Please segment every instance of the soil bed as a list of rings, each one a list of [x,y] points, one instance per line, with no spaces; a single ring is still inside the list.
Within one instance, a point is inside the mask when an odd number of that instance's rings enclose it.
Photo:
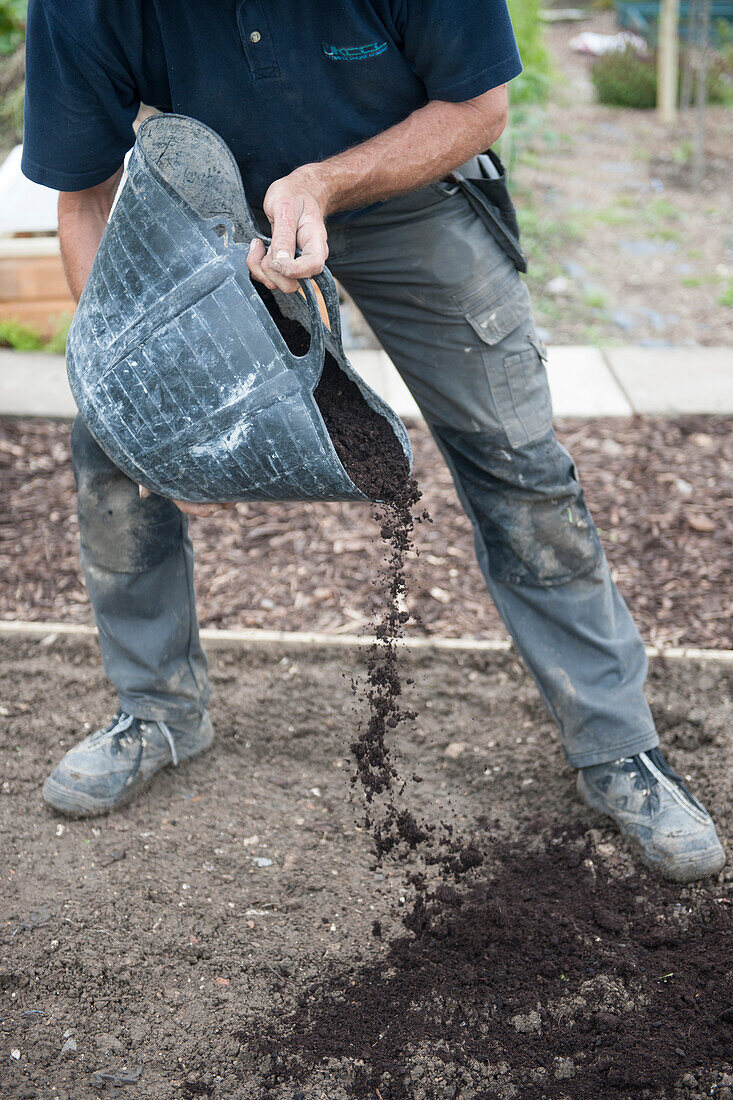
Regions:
[[[648,643],[733,648],[731,629],[733,518],[731,483],[733,440],[730,419],[700,416],[679,418],[602,419],[558,422],[559,436],[573,454],[613,572]],[[357,632],[367,627],[378,608],[373,582],[382,553],[368,506],[350,504],[250,504],[191,525],[197,553],[197,583],[201,621],[204,626]],[[0,424],[0,617],[91,622],[91,614],[78,567],[78,536],[67,424],[45,421],[17,421],[5,418]],[[417,477],[433,524],[420,524],[414,535],[420,561],[412,564],[407,606],[421,621],[407,625],[408,632],[450,636],[506,637],[504,629],[488,597],[475,560],[471,528],[456,499],[450,476],[424,425],[411,427]]]
[[[68,1100],[114,1095],[139,1100],[200,1096],[255,1100],[440,1100],[708,1097],[732,1070],[733,1002],[731,935],[733,872],[703,887],[663,885],[640,868],[604,821],[582,808],[535,690],[512,655],[410,653],[408,671],[416,683],[406,699],[420,717],[399,736],[401,774],[419,773],[400,803],[430,825],[452,820],[461,835],[475,834],[486,860],[453,892],[447,887],[428,923],[408,934],[401,916],[411,908],[410,863],[374,868],[370,839],[360,829],[361,804],[349,784],[349,745],[356,727],[350,677],[361,670],[363,651],[220,650],[211,657],[217,746],[200,760],[164,774],[138,802],[109,819],[65,821],[42,806],[39,789],[49,768],[89,722],[97,724],[114,706],[93,643],[51,638],[45,643],[4,641],[0,648],[3,776],[0,811],[4,855],[0,893],[0,1096]],[[651,673],[651,702],[671,761],[716,815],[723,837],[733,828],[731,665],[655,661]]]

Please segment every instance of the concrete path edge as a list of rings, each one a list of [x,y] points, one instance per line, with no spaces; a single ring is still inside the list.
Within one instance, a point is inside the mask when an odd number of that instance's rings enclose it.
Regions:
[[[607,347],[551,345],[549,352],[548,373],[555,417],[630,416],[634,414],[676,415],[690,413],[733,415],[733,347],[651,348],[632,346]],[[63,356],[0,349],[0,415],[24,417],[40,416],[63,419],[73,418],[76,410],[67,381]],[[420,418],[418,407],[385,352],[375,349],[346,349],[355,370],[404,418]]]

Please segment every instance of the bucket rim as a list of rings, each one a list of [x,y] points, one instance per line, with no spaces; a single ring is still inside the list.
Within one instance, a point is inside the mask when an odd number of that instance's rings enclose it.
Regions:
[[[176,112],[161,112],[145,119],[138,129],[133,155],[137,153],[146,166],[160,183],[173,193],[186,208],[194,211],[203,223],[208,223],[209,219],[188,202],[172,181],[164,174],[146,146],[146,131],[151,131],[161,125],[184,124],[203,133],[212,138],[220,153],[232,169],[236,180],[238,193],[246,219],[248,227],[254,235],[261,236],[252,216],[239,167],[231,150],[222,137],[212,128],[194,117]],[[222,216],[228,214],[234,218],[234,212],[222,211]]]

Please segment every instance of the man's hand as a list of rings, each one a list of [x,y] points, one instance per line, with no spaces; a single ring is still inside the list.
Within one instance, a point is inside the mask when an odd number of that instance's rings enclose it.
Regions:
[[[235,502],[219,503],[195,503],[173,500],[173,502],[180,511],[186,514],[206,518],[211,516],[221,510],[232,510],[235,506]],[[145,499],[152,495],[150,490],[139,484],[138,489],[140,498]]]
[[[298,280],[309,278],[322,272],[328,255],[327,235],[325,221],[329,200],[329,193],[323,181],[319,177],[316,165],[309,165],[295,171],[270,185],[264,200],[264,209],[272,228],[272,243],[267,251],[262,240],[252,240],[247,262],[252,276],[271,290],[276,287],[286,293],[297,291],[299,286]],[[302,254],[295,259],[296,246]]]

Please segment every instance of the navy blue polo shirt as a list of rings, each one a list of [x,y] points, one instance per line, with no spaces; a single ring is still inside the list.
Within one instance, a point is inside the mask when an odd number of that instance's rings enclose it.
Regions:
[[[30,0],[27,28],[25,137],[22,170],[31,180],[64,191],[82,190],[104,181],[116,171],[134,140],[132,125],[140,103],[195,117],[217,131],[231,148],[241,170],[248,200],[260,207],[269,184],[303,164],[334,155],[398,123],[429,100],[465,101],[513,79],[522,69],[505,0]]]

